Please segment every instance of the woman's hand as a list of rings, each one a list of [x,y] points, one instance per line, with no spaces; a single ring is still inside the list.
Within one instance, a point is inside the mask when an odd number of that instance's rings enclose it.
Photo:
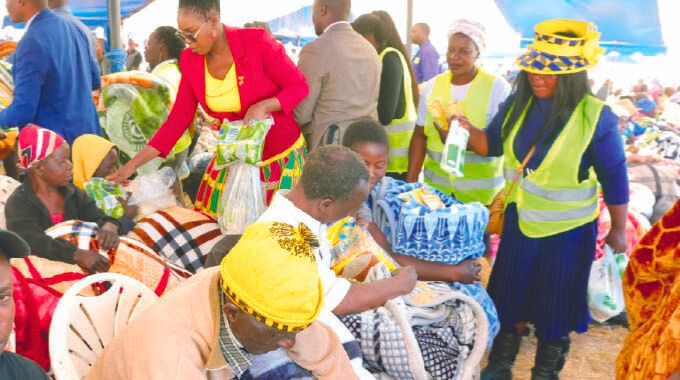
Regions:
[[[122,167],[117,170],[113,173],[106,177],[106,180],[112,181],[121,184],[125,184],[128,180],[134,173],[137,169],[129,162]]]
[[[474,259],[466,260],[462,262],[455,266],[458,273],[455,282],[459,282],[465,284],[469,284],[477,282],[481,280],[481,276],[480,276],[482,267],[478,260]]]
[[[74,260],[77,265],[90,274],[105,272],[109,270],[110,263],[108,258],[98,253],[86,250],[77,249],[74,254]]]
[[[266,119],[268,111],[267,108],[268,108],[264,102],[259,102],[252,105],[247,111],[243,119],[247,123],[254,121]]]
[[[100,229],[97,236],[100,248],[107,252],[117,248],[119,243],[118,226],[115,224],[110,222],[106,222]]]
[[[626,232],[625,227],[621,228],[612,228],[606,238],[605,242],[613,249],[614,253],[625,253],[627,250],[628,244]]]
[[[125,210],[125,215],[128,219],[133,220],[136,218],[139,212],[139,207],[135,205],[130,205],[129,202],[130,196],[129,196],[125,199],[118,197],[117,199],[121,205],[122,205]]]

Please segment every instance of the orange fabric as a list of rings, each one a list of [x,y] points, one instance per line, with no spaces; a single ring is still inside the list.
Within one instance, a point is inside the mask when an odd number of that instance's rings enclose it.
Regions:
[[[634,380],[663,380],[680,370],[680,199],[675,205],[640,241],[631,254],[629,264],[623,277],[624,294],[630,326],[630,332],[618,357],[616,369],[617,379]]]

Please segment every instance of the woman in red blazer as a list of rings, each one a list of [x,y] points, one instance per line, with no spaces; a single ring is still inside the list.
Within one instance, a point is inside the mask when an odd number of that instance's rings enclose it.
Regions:
[[[166,122],[142,150],[109,179],[121,182],[126,180],[141,166],[157,156],[165,157],[192,122],[199,104],[211,116],[219,120],[260,120],[271,114],[275,123],[265,139],[261,177],[266,186],[268,203],[275,191],[281,188],[288,189],[296,183],[307,155],[304,139],[293,115],[296,105],[308,95],[309,88],[303,75],[285,53],[284,47],[261,29],[244,29],[227,27],[221,24],[219,17],[219,0],[198,1],[194,0],[179,0],[178,25],[190,47],[181,54],[180,65],[182,76],[175,104]],[[199,190],[195,207],[215,217],[220,194],[225,182],[227,171],[214,168],[214,161],[208,166]]]

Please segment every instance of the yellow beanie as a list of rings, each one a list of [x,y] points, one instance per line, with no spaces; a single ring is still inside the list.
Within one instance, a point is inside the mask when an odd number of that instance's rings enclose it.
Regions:
[[[288,224],[276,223],[257,223],[248,227],[239,241],[221,262],[221,273],[223,290],[235,305],[269,327],[286,332],[300,332],[315,320],[323,303],[323,290],[315,258],[315,250],[319,245],[312,232],[302,223],[297,227]]]

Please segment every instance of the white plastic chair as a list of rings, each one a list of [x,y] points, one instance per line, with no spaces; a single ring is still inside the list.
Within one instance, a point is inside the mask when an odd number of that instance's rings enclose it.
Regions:
[[[49,350],[52,368],[57,380],[74,380],[84,378],[89,372],[106,345],[117,335],[145,308],[157,300],[158,296],[141,282],[123,275],[111,273],[101,273],[86,277],[74,284],[63,296],[57,304],[50,327],[49,340]],[[112,285],[106,292],[98,296],[84,296],[79,293],[95,283],[107,282]]]

